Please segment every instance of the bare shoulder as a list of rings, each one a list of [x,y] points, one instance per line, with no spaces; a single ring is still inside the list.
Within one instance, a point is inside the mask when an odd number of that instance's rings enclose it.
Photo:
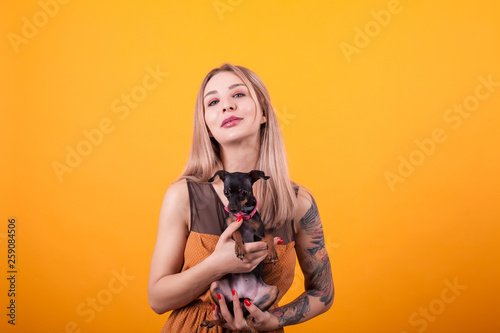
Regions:
[[[164,196],[160,214],[160,223],[175,222],[181,222],[187,226],[190,217],[189,214],[190,211],[189,206],[189,194],[187,185],[187,181],[185,179],[181,179],[171,184],[168,188]]]
[[[189,197],[186,179],[181,179],[171,184],[168,188],[165,194],[165,199],[170,200],[175,200],[179,203],[183,202],[184,203],[188,203],[189,201]]]
[[[296,230],[301,227],[305,223],[309,223],[313,220],[315,220],[319,214],[317,206],[313,196],[310,190],[303,186],[299,184],[299,190],[297,196],[297,207],[295,211],[295,226]]]
[[[158,227],[157,238],[151,262],[149,285],[151,291],[153,286],[163,277],[180,271],[182,267],[183,255],[188,234],[189,208],[189,196],[186,181],[182,180],[170,185],[164,196],[161,208]]]

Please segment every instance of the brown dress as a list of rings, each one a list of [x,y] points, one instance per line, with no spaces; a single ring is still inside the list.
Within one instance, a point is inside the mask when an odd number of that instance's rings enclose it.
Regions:
[[[182,271],[186,270],[201,262],[213,252],[223,229],[225,215],[224,206],[217,193],[211,183],[199,183],[187,180],[189,194],[191,218],[191,230],[188,237],[184,254],[184,260]],[[280,229],[272,232],[274,237],[281,237],[284,242],[277,246],[278,261],[274,266],[267,258],[264,262],[263,279],[266,284],[278,286],[279,292],[278,298],[271,308],[276,308],[280,300],[290,287],[293,281],[296,260],[293,221],[285,223]],[[217,333],[234,332],[218,326],[212,328],[200,327],[201,321],[213,319],[212,308],[212,301],[209,288],[189,304],[172,312],[163,327],[161,333],[182,332],[191,333],[196,332]],[[271,332],[284,332],[283,328]]]

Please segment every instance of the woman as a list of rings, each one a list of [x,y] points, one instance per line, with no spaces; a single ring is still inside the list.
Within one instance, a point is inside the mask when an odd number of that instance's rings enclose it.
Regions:
[[[223,326],[210,329],[213,333],[231,330],[249,330],[238,302],[234,302],[234,316],[228,310],[223,296],[219,307],[212,304],[209,289],[210,284],[229,273],[249,272],[265,259],[267,252],[265,242],[245,243],[246,254],[243,261],[236,257],[231,235],[242,223],[231,223],[223,233],[224,207],[227,203],[220,179],[211,184],[206,181],[218,170],[248,172],[254,169],[263,170],[271,179],[255,182],[254,190],[265,227],[273,233],[278,254],[278,263],[273,265],[264,260],[264,282],[279,287],[278,299],[270,310],[263,312],[249,302],[245,302],[248,311],[253,315],[255,328],[261,331],[283,332],[282,327],[306,321],[328,310],[332,305],[334,293],[330,263],[325,247],[321,222],[315,201],[306,189],[290,181],[284,146],[276,115],[271,105],[268,91],[256,74],[244,67],[225,64],[213,70],[205,77],[198,95],[195,108],[193,141],[188,162],[182,177],[167,189],[161,209],[157,240],[152,258],[148,290],[150,306],[159,314],[173,310],[161,332],[208,332],[199,326],[202,321],[223,317],[228,322]],[[296,254],[305,279],[305,292],[289,304],[278,306],[278,302],[292,284],[295,266]],[[237,292],[232,299],[238,300]]]

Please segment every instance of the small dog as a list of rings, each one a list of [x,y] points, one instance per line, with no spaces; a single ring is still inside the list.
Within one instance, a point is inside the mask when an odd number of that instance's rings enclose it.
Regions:
[[[265,180],[269,179],[262,170],[254,170],[248,173],[235,172],[231,173],[219,169],[208,182],[213,182],[217,175],[224,183],[224,194],[230,201],[225,209],[227,212],[224,229],[230,224],[237,220],[243,219],[244,221],[238,230],[233,233],[232,237],[235,242],[235,252],[237,257],[243,260],[245,253],[243,245],[245,243],[264,240],[267,244],[268,258],[274,265],[277,261],[277,255],[272,234],[264,235],[264,225],[257,210],[257,201],[254,197],[252,187],[255,182],[261,178]],[[253,324],[252,318],[244,305],[246,298],[264,312],[274,303],[277,298],[279,290],[276,286],[269,286],[262,281],[263,263],[262,261],[251,273],[228,274],[222,279],[212,283],[210,289],[211,295],[215,303],[219,304],[217,294],[225,298],[229,310],[233,313],[232,289],[237,291],[243,313],[252,332],[257,332]],[[201,326],[210,328],[216,325],[222,325],[227,322],[222,318],[217,320],[201,322]]]

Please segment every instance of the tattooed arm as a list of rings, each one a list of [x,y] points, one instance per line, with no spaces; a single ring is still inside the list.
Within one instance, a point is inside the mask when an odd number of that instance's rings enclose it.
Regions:
[[[325,244],[322,226],[317,206],[313,198],[302,190],[299,192],[298,201],[299,207],[295,225],[296,239],[296,251],[300,266],[304,275],[305,283],[305,292],[300,295],[297,299],[290,303],[270,311],[271,314],[277,317],[280,327],[301,323],[325,312],[330,308],[333,302],[334,294],[334,289],[331,268],[328,254],[325,248]]]
[[[272,310],[263,312],[254,304],[248,304],[244,305],[251,315],[253,324],[257,331],[271,331],[281,327],[301,323],[325,312],[330,308],[333,302],[334,292],[330,262],[326,251],[321,221],[315,201],[308,193],[301,189],[298,196],[298,207],[295,220],[295,231],[296,239],[295,246],[298,258],[305,280],[305,292],[292,302]],[[234,297],[234,318],[229,314],[223,315],[228,322],[225,327],[235,330],[249,330],[239,305],[237,293]],[[214,310],[214,318],[219,319],[223,310],[227,312],[227,307],[223,305],[220,310],[217,306]],[[225,304],[223,297],[220,303]],[[236,308],[240,309],[237,316]]]

